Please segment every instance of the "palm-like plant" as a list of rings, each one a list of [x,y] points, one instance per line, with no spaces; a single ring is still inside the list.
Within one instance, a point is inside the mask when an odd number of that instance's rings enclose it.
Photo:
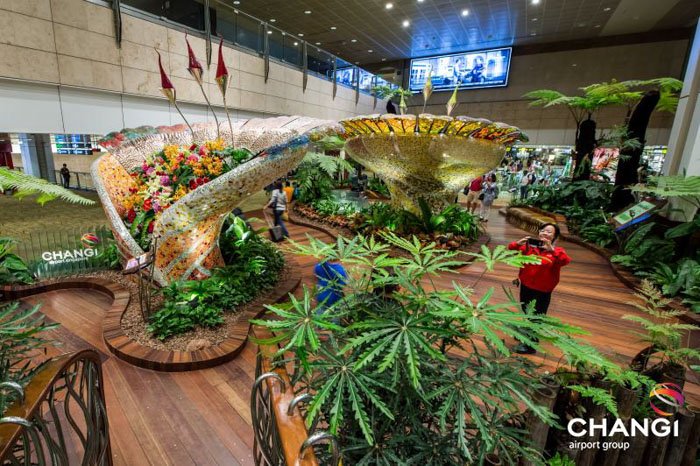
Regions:
[[[54,199],[59,198],[72,203],[86,205],[94,204],[94,201],[87,199],[68,190],[62,187],[49,182],[21,172],[0,167],[0,190],[4,190],[13,189],[17,191],[15,195],[20,198],[28,196],[37,195],[36,202],[43,204]]]
[[[437,289],[433,280],[439,274],[451,273],[458,262],[454,253],[438,249],[434,243],[423,245],[417,238],[405,239],[388,232],[381,239],[357,237],[350,240],[340,237],[333,246],[310,237],[307,245],[291,243],[295,253],[323,260],[340,260],[349,271],[344,298],[323,312],[313,302],[312,290],[305,289],[302,297],[284,305],[267,306],[274,319],[254,321],[277,334],[259,343],[280,343],[279,355],[291,357],[291,377],[297,388],[315,394],[309,406],[308,423],[322,416],[331,432],[339,436],[345,463],[358,465],[433,464],[482,464],[487,454],[497,454],[505,463],[514,464],[523,456],[540,465],[541,455],[528,445],[527,434],[512,421],[524,406],[547,423],[554,424],[552,414],[533,402],[532,389],[537,385],[534,365],[526,359],[511,353],[502,338],[506,335],[543,349],[534,338],[555,344],[572,365],[583,359],[592,366],[607,368],[611,365],[590,346],[582,345],[571,336],[583,332],[545,315],[537,315],[529,308],[525,313],[511,295],[501,303],[493,299],[493,289],[477,299],[472,290],[454,282],[449,289]],[[491,268],[499,263],[518,267],[534,259],[500,247],[495,253],[485,250],[474,256]],[[403,249],[403,257],[388,256],[390,247]]]
[[[328,198],[334,188],[334,177],[337,173],[345,170],[350,171],[354,168],[351,163],[339,157],[325,155],[320,153],[308,152],[297,169],[296,177],[299,181],[299,200],[304,203],[309,203],[316,200]]]

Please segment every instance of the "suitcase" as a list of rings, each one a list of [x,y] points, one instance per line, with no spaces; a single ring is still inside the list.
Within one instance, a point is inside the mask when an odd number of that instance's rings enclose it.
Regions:
[[[269,229],[270,237],[271,241],[276,242],[280,242],[284,240],[284,237],[281,226],[271,226]]]

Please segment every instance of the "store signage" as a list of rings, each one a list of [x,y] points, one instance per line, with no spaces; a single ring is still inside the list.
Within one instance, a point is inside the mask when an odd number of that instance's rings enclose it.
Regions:
[[[62,249],[63,250],[42,251],[41,256],[42,260],[50,265],[57,265],[85,261],[91,258],[96,257],[99,253],[97,247],[100,242],[100,238],[94,233],[87,233],[81,236],[80,241],[82,248]]]

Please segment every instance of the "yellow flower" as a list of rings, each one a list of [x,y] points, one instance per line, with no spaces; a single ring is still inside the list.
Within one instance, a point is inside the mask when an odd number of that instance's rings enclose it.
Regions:
[[[173,160],[177,158],[179,154],[180,150],[178,146],[174,145],[166,145],[163,150],[164,154],[168,160]]]
[[[205,145],[209,151],[220,151],[224,149],[224,143],[223,139],[219,138],[214,141],[206,141]]]

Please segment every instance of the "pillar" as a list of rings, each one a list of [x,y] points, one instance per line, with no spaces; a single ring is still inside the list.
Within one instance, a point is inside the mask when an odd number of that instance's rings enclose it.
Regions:
[[[36,177],[45,179],[52,182],[56,182],[56,178],[54,168],[54,163],[52,150],[50,142],[50,135],[46,134],[34,134],[20,133],[19,136],[24,172]]]

